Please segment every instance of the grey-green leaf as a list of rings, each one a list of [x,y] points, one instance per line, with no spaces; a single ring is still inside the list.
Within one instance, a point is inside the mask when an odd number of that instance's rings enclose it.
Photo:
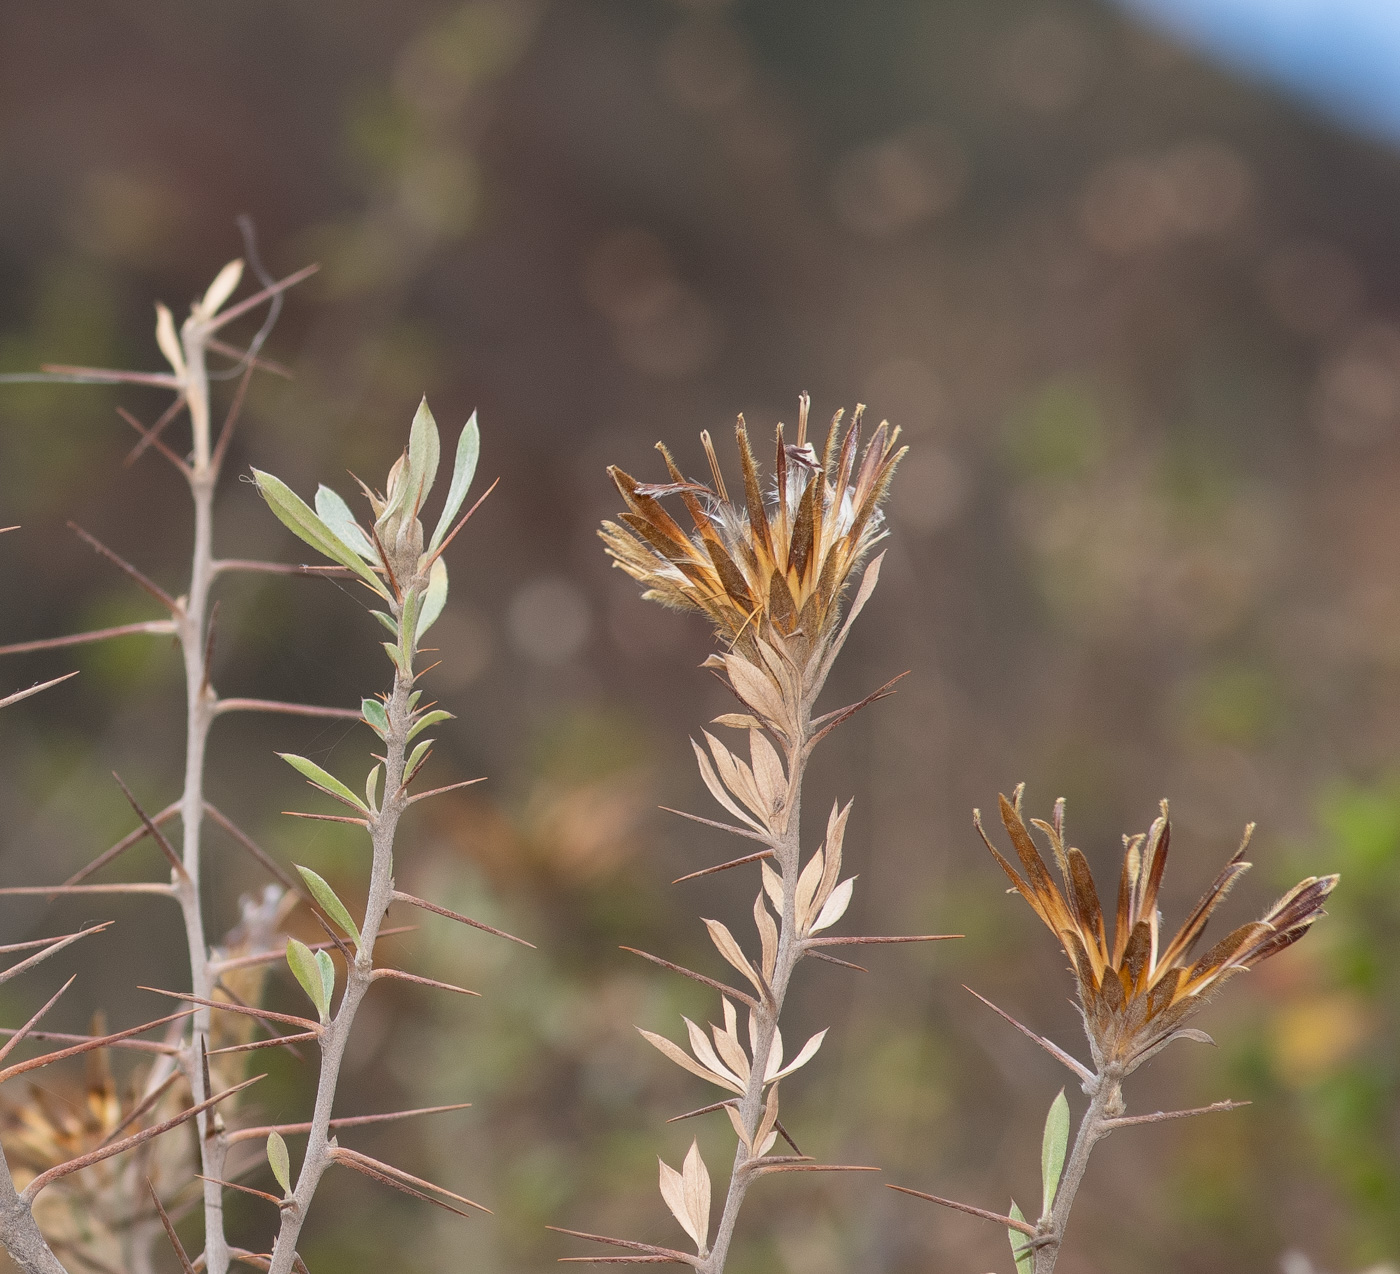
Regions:
[[[320,965],[310,948],[295,938],[288,938],[286,958],[291,971],[316,1008],[321,1021],[325,1022],[329,1015],[329,994],[326,989]]]
[[[284,483],[273,475],[253,468],[253,475],[261,493],[280,520],[301,539],[330,559],[351,570],[380,595],[388,599],[390,595],[383,583],[352,548],[339,539],[322,518]]]
[[[315,959],[319,972],[326,1007],[322,1016],[329,1017],[329,1006],[334,992],[336,980],[334,965],[329,954],[324,950],[315,952]]]
[[[413,775],[434,741],[433,739],[424,739],[418,744],[410,755],[405,765],[404,774],[406,780]]]
[[[1068,1104],[1063,1088],[1050,1107],[1044,1129],[1042,1147],[1043,1215],[1048,1215],[1052,1209],[1067,1150],[1070,1120]]]
[[[366,803],[375,811],[378,807],[378,795],[379,781],[383,766],[377,763],[367,774],[365,790]]]
[[[362,704],[362,716],[375,732],[382,738],[386,737],[389,727],[386,709],[381,701],[374,699],[363,699]]]
[[[434,561],[430,570],[429,581],[422,603],[418,618],[415,645],[422,640],[423,636],[440,615],[446,603],[448,592],[448,578],[446,564],[439,558]]]
[[[332,489],[323,484],[318,487],[315,502],[315,511],[338,538],[368,561],[373,562],[377,560],[378,554],[342,497]]]
[[[479,456],[480,444],[477,416],[474,411],[459,437],[455,457],[453,473],[443,509],[429,544],[429,552],[438,547],[451,527],[452,522],[462,505],[475,473]]]
[[[294,754],[278,753],[280,757],[304,776],[314,785],[345,800],[365,813],[370,812],[362,799],[342,782],[308,759]]]
[[[1018,1274],[1033,1274],[1034,1255],[1030,1239],[1024,1233],[1008,1227],[1012,1252]],[[1025,1219],[1017,1204],[1012,1200],[1008,1216],[1016,1220],[1024,1222]]]
[[[435,479],[440,457],[440,439],[435,421],[424,396],[411,425],[408,458],[409,499],[413,502],[405,506],[405,512],[417,517]]]
[[[455,719],[454,714],[441,709],[436,709],[426,713],[413,724],[408,733],[407,740],[411,740],[423,730],[433,725],[445,720]]]
[[[347,909],[331,887],[320,875],[305,866],[297,865],[297,869],[305,881],[314,899],[331,919],[353,938],[357,951],[361,944],[360,932]]]
[[[267,1140],[267,1157],[275,1179],[287,1195],[291,1195],[291,1185],[289,1155],[285,1141],[276,1130],[269,1133]]]

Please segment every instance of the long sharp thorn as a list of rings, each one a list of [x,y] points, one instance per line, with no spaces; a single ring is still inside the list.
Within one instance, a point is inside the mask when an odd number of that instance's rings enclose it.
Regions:
[[[341,1161],[351,1160],[397,1179],[410,1185],[426,1190],[491,1215],[491,1210],[480,1204],[434,1183],[415,1176],[403,1170],[346,1147],[337,1147],[332,1153],[335,1158]]]
[[[173,635],[175,631],[173,623],[167,620],[137,622],[76,634],[12,644],[0,647],[0,655],[19,654],[86,644],[129,635]],[[77,674],[76,671],[0,701],[0,707],[28,696]]]
[[[148,1177],[146,1183],[150,1196],[170,1242],[177,1256],[184,1274],[195,1274],[195,1270],[152,1183]]]
[[[383,978],[395,979],[475,997],[480,998],[480,993],[456,985],[391,968],[378,968],[371,975],[371,981]]]
[[[238,711],[276,713],[329,719],[360,720],[361,714],[359,709],[353,709],[249,698],[220,698],[214,706],[213,711],[215,715]]]
[[[1037,1237],[1035,1228],[1027,1222],[1017,1220],[997,1213],[930,1194],[887,1183],[887,1188],[978,1217],[1016,1230],[1032,1238]]]
[[[406,903],[507,939],[534,950],[534,944],[456,912],[405,892],[396,889],[391,892],[391,900]]]
[[[328,1127],[334,1130],[394,1121],[417,1116],[452,1112],[470,1107],[472,1103],[456,1103],[454,1104],[370,1115],[345,1117],[330,1120]],[[236,1130],[226,1135],[229,1142],[266,1138],[269,1133],[275,1131],[282,1135],[292,1135],[308,1133],[313,1125],[309,1122],[304,1123],[269,1125]]]
[[[78,670],[71,672],[13,693],[0,700],[0,709],[33,696],[51,687],[78,675]],[[17,648],[11,647],[0,651],[0,653],[13,653]],[[25,642],[25,646],[32,645]]]
[[[178,993],[142,985],[138,989],[175,999],[186,1001],[204,1007],[274,1021],[278,1021],[297,1026],[303,1030],[310,1030],[319,1034],[318,1024],[307,1019],[293,1015],[273,1012],[265,1009],[241,1006],[225,1001],[217,1001],[195,996],[189,993]]]
[[[1084,1082],[1093,1083],[1096,1078],[1094,1073],[1054,1043],[1034,1032],[971,988],[964,986],[969,992],[1062,1063]]]
[[[182,607],[162,589],[137,569],[99,541],[74,521],[70,520],[66,523],[79,537],[98,553],[108,559],[142,588],[159,601],[177,618],[183,614]]]
[[[72,886],[78,884],[137,843],[149,834],[144,824],[134,830],[62,883],[66,886]],[[179,802],[173,802],[150,819],[158,827],[179,812],[180,806]]]
[[[727,1107],[737,1106],[737,1101],[733,1099],[719,1102],[669,1118],[666,1123],[674,1123],[718,1111]]]
[[[196,1179],[210,1182],[221,1187],[241,1192],[269,1201],[280,1208],[284,1200],[267,1192],[237,1183],[217,1178],[207,1177],[195,1172]]]
[[[220,470],[242,410],[248,388],[256,363],[255,359],[249,361],[245,367],[228,412],[222,425],[211,456],[211,468],[217,474]]]
[[[696,879],[760,860],[773,857],[773,850],[765,850],[685,875],[671,882],[674,885]]]
[[[855,971],[864,972],[870,972],[864,967],[835,957],[818,950],[806,950],[804,954],[813,958]]]
[[[116,409],[118,415],[140,435],[141,441],[136,449],[129,453],[123,463],[124,467],[130,466],[145,447],[152,446],[188,479],[192,472],[188,464],[162,441],[157,438],[153,430],[149,430],[131,413],[119,405]]]
[[[318,1032],[309,1031],[285,1035],[274,1035],[269,1038],[236,1045],[223,1047],[209,1051],[207,1056],[213,1056],[253,1051],[269,1048],[284,1048],[295,1057],[302,1058],[302,1052],[293,1046],[297,1043],[317,1038]]]
[[[662,811],[675,814],[685,819],[739,836],[764,843],[768,842],[768,837],[758,832],[735,825],[707,818],[684,811],[673,809],[669,807],[659,806]]]
[[[658,1256],[663,1256],[672,1261],[694,1265],[698,1263],[698,1258],[687,1254],[655,1245],[585,1232],[576,1231],[562,1227],[549,1225],[544,1228],[551,1231],[594,1242],[643,1252]],[[599,1258],[564,1258],[575,1260],[586,1260]]]
[[[758,1009],[758,1004],[754,997],[744,992],[694,971],[665,960],[642,950],[622,945],[620,948],[669,970],[708,986],[742,1002],[753,1009]]]
[[[4,1059],[29,1033],[38,1022],[76,980],[77,974],[73,974],[58,990],[26,1023],[13,1034],[0,1050],[0,1062]]]
[[[1111,1129],[1161,1122],[1208,1113],[1222,1112],[1240,1108],[1252,1104],[1248,1101],[1224,1100],[1202,1107],[1162,1112],[1138,1116],[1123,1116],[1104,1120],[1101,1126],[1106,1129]]]
[[[946,935],[880,936],[866,936],[809,938],[804,940],[804,945],[808,948],[849,945],[874,945],[937,941],[961,938],[965,935],[952,934]]]
[[[157,843],[169,861],[174,871],[179,878],[185,881],[189,880],[188,872],[171,844],[151,818],[144,810],[116,771],[112,771],[112,776],[143,824],[147,832]]]
[[[470,780],[466,780],[415,794],[409,798],[407,804],[413,804],[431,797],[478,784],[485,781],[484,777]],[[360,714],[355,713],[357,720]]]
[[[123,463],[125,468],[131,466],[144,452],[150,445],[156,445],[160,435],[164,430],[176,417],[187,401],[183,389],[179,391],[171,404],[148,430],[134,421],[134,417],[128,417],[140,430],[143,436],[128,454]],[[178,462],[184,467],[184,461]]]
[[[287,889],[305,899],[308,897],[304,884],[295,880],[243,831],[207,800],[204,804],[205,813],[221,827],[265,869]]]
[[[160,1099],[181,1076],[180,1072],[176,1069],[123,1118],[102,1141],[99,1146],[105,1146],[115,1139],[129,1127],[138,1121],[155,1106]]]
[[[0,972],[0,984],[7,981],[83,938],[103,932],[115,922],[106,921],[50,941],[46,947],[35,954]]]
[[[207,326],[206,330],[211,333],[219,330],[235,319],[271,298],[315,274],[321,267],[317,264],[311,264],[266,287],[235,305],[219,313]]]
[[[491,484],[483,494],[461,518],[429,558],[429,564],[440,556],[481,505],[492,493],[501,480],[498,476]]]

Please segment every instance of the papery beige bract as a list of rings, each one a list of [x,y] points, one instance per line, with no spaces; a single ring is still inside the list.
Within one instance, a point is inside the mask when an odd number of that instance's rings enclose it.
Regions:
[[[1021,816],[1021,786],[1010,800],[1000,796],[1000,813],[1026,875],[1022,877],[985,835],[978,815],[974,820],[986,844],[1015,887],[1060,942],[1072,964],[1096,1068],[1116,1063],[1129,1073],[1173,1038],[1182,1023],[1234,974],[1259,963],[1297,941],[1323,913],[1323,904],[1339,876],[1308,877],[1283,896],[1262,918],[1235,929],[1194,961],[1189,958],[1216,907],[1251,864],[1242,860],[1254,825],[1247,827],[1243,842],[1170,942],[1161,947],[1157,901],[1171,837],[1167,802],[1148,833],[1126,838],[1112,945],[1108,941],[1102,908],[1084,854],[1064,844],[1062,800],[1056,803],[1052,822],[1032,821],[1048,840],[1064,884],[1055,884]]]

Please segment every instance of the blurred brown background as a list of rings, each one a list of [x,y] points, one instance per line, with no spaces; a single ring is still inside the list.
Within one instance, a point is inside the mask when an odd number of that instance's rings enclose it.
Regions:
[[[432,689],[456,714],[432,765],[441,782],[486,773],[488,784],[414,816],[400,882],[538,942],[533,954],[433,921],[402,940],[395,958],[486,992],[484,1001],[375,993],[364,1013],[339,1111],[470,1100],[473,1109],[353,1142],[491,1205],[497,1215],[463,1223],[361,1181],[327,1178],[302,1249],[312,1270],[526,1272],[580,1252],[545,1223],[677,1242],[655,1189],[657,1152],[678,1163],[695,1128],[661,1121],[711,1098],[635,1036],[715,1011],[709,997],[616,949],[625,942],[716,972],[697,913],[744,925],[756,880],[667,881],[742,850],[655,807],[709,810],[686,740],[723,706],[702,621],[649,607],[604,559],[594,528],[618,506],[603,466],[660,476],[659,436],[699,475],[703,427],[728,459],[735,412],[763,435],[810,389],[818,418],[859,401],[903,427],[912,449],[892,493],[885,574],[828,692],[833,707],[910,668],[898,694],[833,735],[811,772],[810,817],[854,794],[847,860],[862,877],[848,932],[965,932],[963,942],[875,952],[869,976],[803,968],[788,1029],[834,1027],[819,1058],[785,1089],[785,1121],[808,1153],[882,1166],[885,1177],[767,1181],[749,1197],[732,1274],[1008,1270],[1003,1232],[884,1190],[883,1179],[997,1208],[1036,1197],[1040,1124],[1064,1074],[960,988],[963,982],[1083,1053],[1061,956],[972,835],[969,812],[1025,779],[1031,813],[1066,795],[1071,831],[1107,884],[1122,831],[1144,830],[1165,795],[1177,820],[1166,920],[1178,920],[1253,819],[1255,869],[1226,910],[1242,921],[1304,873],[1342,871],[1329,920],[1201,1017],[1220,1047],[1170,1049],[1132,1084],[1134,1110],[1249,1097],[1245,1111],[1117,1135],[1096,1154],[1060,1266],[1065,1272],[1357,1271],[1400,1256],[1400,230],[1397,156],[1223,73],[1089,0],[793,0],[199,3],[75,0],[0,7],[0,373],[54,361],[155,369],[151,300],[182,308],[241,247],[232,219],[252,214],[269,269],[324,268],[292,295],[269,349],[297,378],[257,382],[233,469],[257,462],[298,487],[382,479],[424,391],[449,436],[479,408],[485,478],[503,482],[450,552],[452,587]],[[0,544],[5,642],[154,614],[63,527],[73,517],[169,586],[186,570],[187,496],[155,456],[127,470],[118,401],[151,418],[159,399],[97,388],[0,388],[0,522],[24,525]],[[168,642],[140,639],[5,662],[3,687],[81,667],[81,678],[0,716],[0,874],[8,884],[57,881],[128,828],[114,767],[153,809],[178,792],[183,693]],[[387,679],[375,629],[349,590],[323,581],[240,579],[221,588],[219,689],[349,706]],[[366,864],[356,838],[279,816],[302,796],[274,747],[360,773],[372,738],[361,727],[234,717],[215,728],[213,798],[285,858],[310,863],[353,896]],[[120,921],[62,1010],[70,1030],[105,1003],[117,1027],[159,1011],[137,982],[183,985],[182,940],[160,904],[6,905],[6,942],[100,915]],[[219,552],[303,560],[248,484],[227,484]],[[210,866],[211,931],[222,932],[258,876],[221,845]],[[258,1100],[279,1119],[308,1109],[310,1070],[279,1056]],[[0,1018],[21,1022],[58,973],[5,987]],[[265,1205],[232,1199],[235,1235],[256,1248],[271,1234]],[[699,1133],[718,1178],[733,1138],[717,1115]]]

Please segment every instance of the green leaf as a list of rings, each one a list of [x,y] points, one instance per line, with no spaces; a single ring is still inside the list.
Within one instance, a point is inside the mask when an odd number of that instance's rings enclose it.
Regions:
[[[436,709],[425,714],[413,724],[407,735],[406,741],[410,741],[424,729],[445,720],[455,719],[455,715],[444,710]]]
[[[408,482],[411,504],[405,506],[405,511],[417,517],[435,479],[440,457],[440,437],[435,421],[424,396],[416,413],[411,426],[408,454]]]
[[[401,606],[400,617],[400,648],[416,652],[416,635],[423,602],[423,594],[416,589],[410,589],[405,593]]]
[[[434,561],[430,570],[428,586],[423,598],[421,611],[418,618],[415,645],[422,640],[423,636],[440,615],[445,605],[448,592],[448,578],[446,564],[439,558]]]
[[[397,670],[402,668],[402,661],[400,649],[396,643],[386,642],[381,644]]]
[[[462,505],[475,473],[479,456],[480,444],[477,416],[474,412],[460,434],[456,450],[453,473],[444,506],[428,547],[430,552],[438,547],[451,527],[452,522]]]
[[[273,475],[253,468],[254,477],[260,491],[275,514],[297,536],[327,557],[354,572],[380,595],[388,599],[389,594],[384,584],[355,551],[339,539],[321,517],[284,483]]]
[[[381,701],[374,699],[363,699],[362,704],[362,715],[366,722],[382,739],[386,737],[389,727],[386,709]]]
[[[297,869],[305,881],[314,899],[331,919],[341,927],[343,931],[351,936],[358,951],[361,944],[360,932],[347,909],[331,887],[320,875],[305,866],[297,865]]]
[[[383,611],[373,610],[370,613],[392,634],[397,638],[398,634],[398,625],[391,615]]]
[[[1029,1238],[1024,1233],[1008,1227],[1012,1252],[1018,1274],[1033,1274],[1034,1255]],[[1016,1203],[1012,1200],[1008,1216],[1016,1220],[1024,1221],[1025,1219]]]
[[[422,695],[422,690],[414,690],[409,696],[407,702],[407,707],[410,713],[414,710]]]
[[[286,957],[291,971],[316,1008],[323,1024],[328,1018],[330,997],[325,985],[320,964],[308,946],[294,938],[288,938]]]
[[[366,813],[370,812],[362,799],[358,796],[342,782],[308,759],[294,754],[278,753],[280,757],[304,776],[315,786],[344,799],[357,808]]]
[[[1044,1129],[1042,1147],[1043,1215],[1048,1215],[1052,1209],[1067,1150],[1070,1120],[1067,1100],[1063,1088],[1050,1107]]]
[[[367,803],[373,811],[378,806],[377,795],[382,766],[376,763],[367,776],[365,794]]]
[[[268,1134],[266,1151],[268,1160],[277,1183],[281,1186],[285,1194],[290,1195],[292,1191],[291,1186],[289,1154],[284,1140],[280,1134],[274,1130]]]
[[[412,776],[428,750],[435,740],[431,739],[424,739],[417,746],[407,760],[404,770],[405,781]]]
[[[334,965],[329,953],[324,950],[315,952],[315,959],[319,971],[326,1007],[324,1015],[329,1017],[329,1008],[336,984],[336,977]]]
[[[341,495],[323,484],[318,487],[315,500],[315,510],[317,514],[340,540],[370,562],[378,561],[378,554]]]

